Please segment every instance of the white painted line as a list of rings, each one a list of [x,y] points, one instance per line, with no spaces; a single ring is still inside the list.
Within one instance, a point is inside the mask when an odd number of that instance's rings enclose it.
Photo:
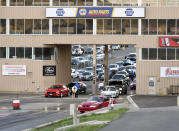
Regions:
[[[131,96],[135,96],[134,95],[131,95],[127,96],[128,101],[136,108],[139,109],[138,105],[132,100]]]

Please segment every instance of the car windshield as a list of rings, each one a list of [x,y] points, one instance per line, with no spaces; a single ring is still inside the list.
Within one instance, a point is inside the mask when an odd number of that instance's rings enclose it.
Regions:
[[[88,48],[85,50],[90,51],[92,50],[92,48]]]
[[[86,75],[90,75],[90,73],[88,72],[84,72],[83,75],[85,76]]]
[[[122,74],[126,75],[126,72],[122,71],[120,71],[116,74]]]
[[[86,70],[88,71],[92,71],[94,69],[91,67],[87,67]]]
[[[86,101],[93,101],[102,102],[103,100],[103,98],[101,97],[91,97]]]
[[[109,68],[115,68],[117,66],[115,65],[109,65]]]
[[[75,49],[79,48],[79,46],[73,46],[73,49]]]
[[[122,79],[123,77],[123,75],[115,75],[111,78],[114,79]]]
[[[131,54],[129,55],[127,56],[129,57],[136,57],[136,54]]]
[[[51,86],[50,89],[63,89],[63,86]]]
[[[117,90],[113,87],[110,87],[109,90],[111,91],[115,91]]]
[[[96,68],[101,68],[101,65],[96,65]]]

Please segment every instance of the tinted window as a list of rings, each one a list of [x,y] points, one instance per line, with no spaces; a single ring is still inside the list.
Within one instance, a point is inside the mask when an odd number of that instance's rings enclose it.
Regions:
[[[53,86],[51,87],[49,88],[51,89],[63,89],[63,86]]]

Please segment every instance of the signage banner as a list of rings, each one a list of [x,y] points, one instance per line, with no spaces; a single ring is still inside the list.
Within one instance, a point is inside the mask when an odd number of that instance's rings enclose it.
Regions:
[[[43,76],[56,76],[56,66],[43,66]]]
[[[179,47],[179,37],[159,37],[159,46],[162,47]]]
[[[177,77],[178,79],[179,75],[179,67],[160,67],[160,77]]]
[[[80,7],[78,8],[46,8],[46,17],[78,17],[92,17],[90,18],[97,17],[145,17],[145,8],[121,8],[103,7]]]
[[[2,75],[26,75],[26,65],[2,65]]]

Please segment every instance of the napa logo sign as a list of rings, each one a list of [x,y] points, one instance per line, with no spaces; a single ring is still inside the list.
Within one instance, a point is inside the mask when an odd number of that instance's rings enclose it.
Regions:
[[[134,12],[135,11],[131,8],[127,8],[125,12],[126,16],[133,16]]]
[[[85,9],[79,9],[79,13],[81,16],[85,16],[87,14],[87,10]]]
[[[58,8],[56,12],[57,16],[63,16],[65,13],[64,9],[62,8]]]

